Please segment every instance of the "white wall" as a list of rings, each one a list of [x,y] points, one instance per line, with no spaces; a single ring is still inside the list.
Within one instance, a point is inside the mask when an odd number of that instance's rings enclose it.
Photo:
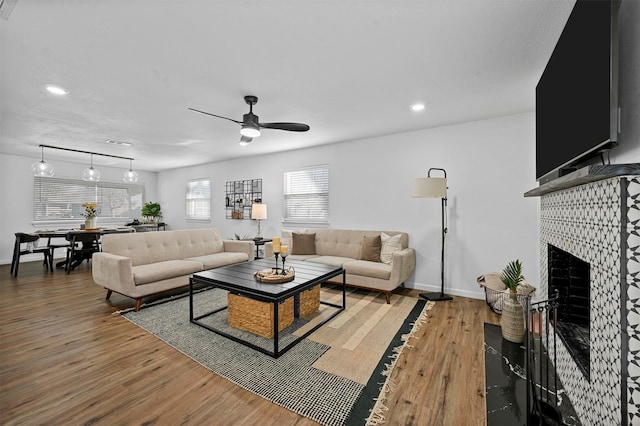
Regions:
[[[337,228],[407,231],[410,245],[418,251],[416,273],[405,285],[418,289],[437,290],[440,284],[441,216],[440,201],[436,199],[413,199],[410,195],[411,178],[426,176],[429,167],[446,168],[449,188],[449,229],[446,248],[446,286],[449,293],[484,299],[475,277],[486,272],[501,270],[508,261],[518,258],[523,261],[526,275],[534,282],[539,275],[537,222],[538,198],[523,198],[523,193],[535,186],[535,122],[533,112],[517,115],[282,153],[203,165],[160,172],[158,178],[159,200],[162,205],[165,219],[172,229],[214,226],[220,229],[224,237],[233,238],[235,233],[255,235],[256,225],[254,221],[225,219],[224,204],[224,186],[226,181],[263,178],[263,200],[268,206],[268,219],[263,222],[263,236],[277,236],[282,226],[283,171],[326,162],[330,168],[330,227]],[[212,206],[213,218],[210,223],[185,221],[185,190],[187,180],[208,176],[212,181]],[[252,143],[263,143],[258,137]]]
[[[33,206],[34,188],[34,178],[31,172],[30,168],[33,163],[40,160],[40,154],[36,157],[27,157],[12,155],[0,154],[0,263],[6,264],[11,262],[15,232],[32,232],[46,226],[34,224],[34,210]],[[79,179],[83,169],[87,167],[87,163],[77,163],[46,160],[54,166],[55,177]],[[154,200],[157,196],[157,173],[139,171],[139,183],[145,185],[145,200]],[[101,173],[101,180],[107,182],[122,182],[122,177],[127,168],[117,168],[102,166],[95,166]],[[46,225],[47,229],[68,228],[70,224],[64,223],[51,223]],[[57,250],[56,257],[64,255],[63,250]]]

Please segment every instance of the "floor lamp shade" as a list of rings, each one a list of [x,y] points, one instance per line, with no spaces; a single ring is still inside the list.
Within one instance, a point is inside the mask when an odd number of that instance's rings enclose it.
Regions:
[[[425,177],[423,178],[415,178],[412,182],[412,197],[417,198],[447,198],[447,182],[446,178],[436,177]]]

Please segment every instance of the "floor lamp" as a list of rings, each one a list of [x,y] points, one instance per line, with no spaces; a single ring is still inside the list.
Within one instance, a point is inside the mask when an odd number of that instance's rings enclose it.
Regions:
[[[412,181],[412,197],[419,198],[441,198],[442,224],[442,240],[441,263],[441,292],[436,292],[420,293],[419,296],[431,301],[441,301],[452,300],[452,297],[444,293],[444,260],[445,238],[447,232],[446,221],[446,216],[445,212],[447,204],[447,189],[446,170],[439,168],[429,168],[427,178],[417,178]],[[443,172],[444,177],[431,177],[431,172],[435,170]]]

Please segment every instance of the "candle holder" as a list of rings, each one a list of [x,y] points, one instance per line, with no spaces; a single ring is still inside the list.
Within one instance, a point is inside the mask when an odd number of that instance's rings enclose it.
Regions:
[[[278,266],[278,259],[280,252],[274,252],[275,260],[276,261],[275,272],[277,274],[279,269]]]
[[[286,275],[285,265],[285,261],[288,254],[283,252],[281,253],[282,261],[283,266],[281,275]],[[277,271],[276,272],[277,274]]]

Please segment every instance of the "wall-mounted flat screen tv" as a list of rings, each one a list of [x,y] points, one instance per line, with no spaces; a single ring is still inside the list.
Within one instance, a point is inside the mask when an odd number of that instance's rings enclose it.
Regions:
[[[615,146],[617,142],[617,101],[617,13],[620,3],[616,0],[578,0],[575,5],[536,88],[536,179],[542,183],[563,175],[564,171],[599,154],[602,149]]]

